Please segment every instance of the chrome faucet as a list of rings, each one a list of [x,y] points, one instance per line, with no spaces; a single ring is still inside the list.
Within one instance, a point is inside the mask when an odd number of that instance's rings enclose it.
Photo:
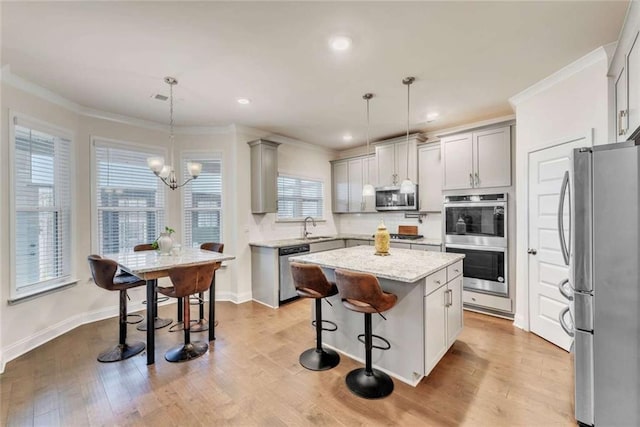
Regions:
[[[309,216],[304,219],[304,233],[303,235],[305,239],[311,234],[311,233],[307,231],[307,220],[311,220],[314,227],[316,227],[316,223],[314,219],[310,216]]]

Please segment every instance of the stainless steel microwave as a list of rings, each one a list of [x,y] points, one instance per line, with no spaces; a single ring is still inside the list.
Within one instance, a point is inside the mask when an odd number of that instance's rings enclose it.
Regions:
[[[375,193],[375,207],[377,211],[395,211],[418,210],[418,185],[414,185],[414,192],[410,193],[400,193],[400,186],[377,187]]]

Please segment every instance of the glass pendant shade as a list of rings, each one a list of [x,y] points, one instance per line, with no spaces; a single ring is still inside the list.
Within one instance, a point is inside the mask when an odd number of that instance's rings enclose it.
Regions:
[[[400,193],[403,194],[413,193],[415,191],[415,187],[413,182],[409,179],[406,179],[402,181],[400,188]]]
[[[164,164],[164,158],[162,157],[149,157],[147,160],[148,167],[155,173],[159,173],[163,168]]]
[[[187,165],[188,170],[190,175],[194,178],[199,176],[201,172],[202,168],[202,164],[200,163],[192,162],[188,162]]]
[[[366,184],[363,186],[362,195],[365,196],[374,196],[375,194],[375,190],[372,184]]]

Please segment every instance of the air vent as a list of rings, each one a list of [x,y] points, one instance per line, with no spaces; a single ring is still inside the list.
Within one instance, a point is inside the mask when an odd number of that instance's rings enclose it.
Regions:
[[[152,97],[157,100],[164,101],[168,100],[168,97],[164,95],[161,94],[157,94]]]

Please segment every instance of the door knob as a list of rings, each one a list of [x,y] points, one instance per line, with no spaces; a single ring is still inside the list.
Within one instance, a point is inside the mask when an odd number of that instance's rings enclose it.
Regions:
[[[536,255],[537,254],[537,250],[532,248],[529,248],[527,252],[528,252],[528,254]]]

